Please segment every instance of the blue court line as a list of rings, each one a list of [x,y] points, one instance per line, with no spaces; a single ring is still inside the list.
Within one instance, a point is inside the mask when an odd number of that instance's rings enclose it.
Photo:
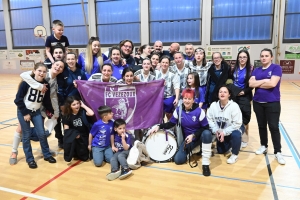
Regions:
[[[275,183],[273,176],[272,171],[268,157],[268,155],[265,155],[265,158],[267,166],[269,177],[272,189],[272,193],[273,193],[274,200],[278,200],[278,196]]]
[[[0,124],[3,124],[7,122],[12,121],[18,118],[13,118],[11,119],[10,119],[0,122]]]
[[[256,184],[263,185],[267,185],[269,186],[270,184],[266,182],[262,182],[258,181],[244,179],[234,178],[230,177],[222,176],[211,175],[210,177],[219,178],[221,179],[232,180],[243,182]],[[156,169],[168,171],[177,172],[188,174],[202,175],[203,177],[202,173],[198,172],[192,172],[181,170],[177,170],[168,168],[164,168],[152,166],[143,166],[143,167]],[[279,185],[275,185],[278,187],[282,187],[290,189],[299,190],[300,190],[300,188],[289,186]]]
[[[300,157],[299,153],[296,148],[288,134],[283,125],[282,122],[279,122],[279,127],[280,131],[282,134],[286,142],[287,143],[290,150],[297,164],[299,169],[300,169]]]

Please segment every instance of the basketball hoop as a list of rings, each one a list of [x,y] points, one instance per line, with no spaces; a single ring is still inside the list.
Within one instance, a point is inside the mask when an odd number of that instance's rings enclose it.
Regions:
[[[40,38],[44,38],[42,39],[46,40],[47,32],[46,33],[46,28],[43,26],[39,25],[35,27],[34,30],[34,35],[37,39]]]

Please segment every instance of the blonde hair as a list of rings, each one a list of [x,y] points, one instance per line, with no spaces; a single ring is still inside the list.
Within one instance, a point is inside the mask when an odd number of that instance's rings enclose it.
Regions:
[[[87,47],[87,49],[85,55],[85,71],[90,75],[93,68],[93,57],[92,48],[92,44],[94,41],[98,41],[100,45],[99,46],[99,51],[96,55],[98,63],[100,67],[100,69],[103,64],[103,60],[101,50],[101,45],[98,37],[91,37],[89,40]]]

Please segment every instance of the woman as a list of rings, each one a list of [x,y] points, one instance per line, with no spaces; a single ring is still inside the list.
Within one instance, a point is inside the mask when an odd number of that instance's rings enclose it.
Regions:
[[[144,45],[139,48],[139,52],[141,52],[141,55],[137,57],[135,57],[136,66],[137,65],[142,65],[144,59],[149,57],[149,56],[151,53],[151,49],[149,45],[146,44]]]
[[[91,37],[88,42],[88,44],[86,48],[86,52],[81,53],[78,58],[78,63],[80,67],[85,73],[86,77],[89,78],[92,74],[99,73],[100,71],[100,66],[102,66],[103,62],[104,61],[108,59],[105,54],[103,54],[101,53],[101,49],[100,42],[98,37]]]
[[[121,54],[121,49],[115,46],[110,49],[110,54],[109,52],[110,57],[109,60],[105,61],[104,64],[110,63],[113,67],[113,76],[118,80],[120,80],[122,77],[122,71],[129,66],[127,64],[123,65],[122,63]]]
[[[261,147],[255,152],[257,155],[262,154],[267,152],[268,143],[268,139],[267,124],[270,130],[273,144],[275,157],[279,164],[283,165],[286,163],[281,153],[281,145],[279,127],[279,119],[281,110],[280,99],[280,82],[282,75],[282,70],[280,66],[272,63],[273,55],[272,50],[268,49],[263,49],[260,54],[260,60],[262,64],[262,67],[259,67],[254,70],[251,77],[249,81],[249,86],[255,88],[255,93],[253,99],[253,105],[254,111],[256,115],[259,131]]]
[[[232,147],[232,152],[231,156],[227,160],[227,164],[233,164],[237,161],[240,148],[241,144],[241,139],[244,128],[242,122],[242,114],[237,103],[233,102],[230,98],[231,98],[231,90],[226,86],[222,86],[219,90],[218,94],[219,100],[218,102],[213,102],[207,112],[207,117],[209,124],[210,128],[215,135],[217,139],[217,149],[218,153],[222,153],[227,154]]]
[[[214,52],[212,55],[213,63],[211,67],[209,68],[207,78],[207,83],[205,100],[208,105],[208,106],[213,102],[218,100],[218,92],[220,87],[225,84],[227,80],[231,77],[231,69],[229,65],[225,62],[223,60],[222,56],[220,52]]]
[[[194,58],[192,62],[193,66],[191,68],[191,72],[195,72],[198,73],[200,80],[200,85],[201,94],[206,94],[207,81],[208,71],[210,68],[212,64],[212,62],[207,62],[206,60],[206,56],[205,51],[203,48],[199,47],[200,48],[196,48],[194,52]],[[203,109],[206,109],[207,107],[207,103],[201,101],[199,106]]]
[[[151,67],[151,63],[149,58],[145,58],[142,63],[142,65],[143,69],[139,70],[134,73],[134,77],[136,81],[143,82],[147,82],[155,80],[155,75],[150,71]]]
[[[117,82],[117,79],[116,78],[112,76],[113,72],[113,68],[111,64],[109,63],[105,63],[107,64],[103,64],[102,68],[101,66],[101,72],[103,73],[97,73],[92,75],[88,80],[88,81],[92,81],[107,82]]]
[[[130,85],[133,83],[134,77],[134,73],[132,69],[130,68],[125,68],[122,72],[122,79],[118,80],[117,83],[125,84]]]
[[[249,87],[249,80],[251,76],[252,71],[252,67],[250,63],[250,56],[248,51],[246,50],[241,50],[238,54],[232,76],[233,78],[233,85],[241,89],[241,91],[239,92],[235,98],[235,101],[239,106],[241,110],[243,118],[243,123],[245,127],[245,134],[243,134],[242,140],[241,147],[244,148],[247,146],[249,138],[248,123],[250,122],[251,116],[251,103],[253,95],[252,94],[252,89],[254,88]]]
[[[178,165],[186,163],[188,154],[191,153],[190,151],[202,143],[202,168],[204,176],[210,176],[211,173],[209,168],[211,152],[211,147],[212,135],[209,129],[208,122],[204,112],[194,101],[194,91],[190,89],[185,89],[182,93],[183,102],[182,106],[181,121],[181,126],[183,131],[183,135],[184,141],[183,141],[174,157],[174,162]],[[151,133],[155,133],[160,129],[169,129],[173,127],[177,124],[178,120],[179,107],[177,107],[173,114],[173,115],[169,122],[152,127]]]
[[[152,55],[151,53],[150,59],[151,63],[151,67],[150,71],[153,72],[157,69],[158,70],[160,69],[160,65],[159,60],[160,57],[158,53],[153,53]]]
[[[164,93],[164,112],[165,112],[168,119],[172,116],[172,113],[179,100],[180,84],[180,80],[178,75],[174,73],[169,70],[170,60],[171,59],[167,56],[162,56],[160,60],[161,69],[155,71],[156,78],[154,79],[157,80],[163,79],[165,80]],[[175,95],[174,93],[175,90]]]

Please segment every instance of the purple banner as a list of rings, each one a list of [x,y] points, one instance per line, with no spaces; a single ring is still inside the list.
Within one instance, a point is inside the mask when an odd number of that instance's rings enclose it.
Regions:
[[[114,114],[114,119],[122,118],[127,122],[126,129],[141,129],[148,128],[154,125],[162,122],[163,110],[164,84],[164,80],[160,80],[144,83],[133,83],[132,85],[128,85],[113,83],[108,83],[92,81],[87,81],[79,80],[75,82],[77,82],[79,91],[83,100],[95,113],[97,120],[100,119],[97,110],[101,105],[106,105],[111,107]]]

